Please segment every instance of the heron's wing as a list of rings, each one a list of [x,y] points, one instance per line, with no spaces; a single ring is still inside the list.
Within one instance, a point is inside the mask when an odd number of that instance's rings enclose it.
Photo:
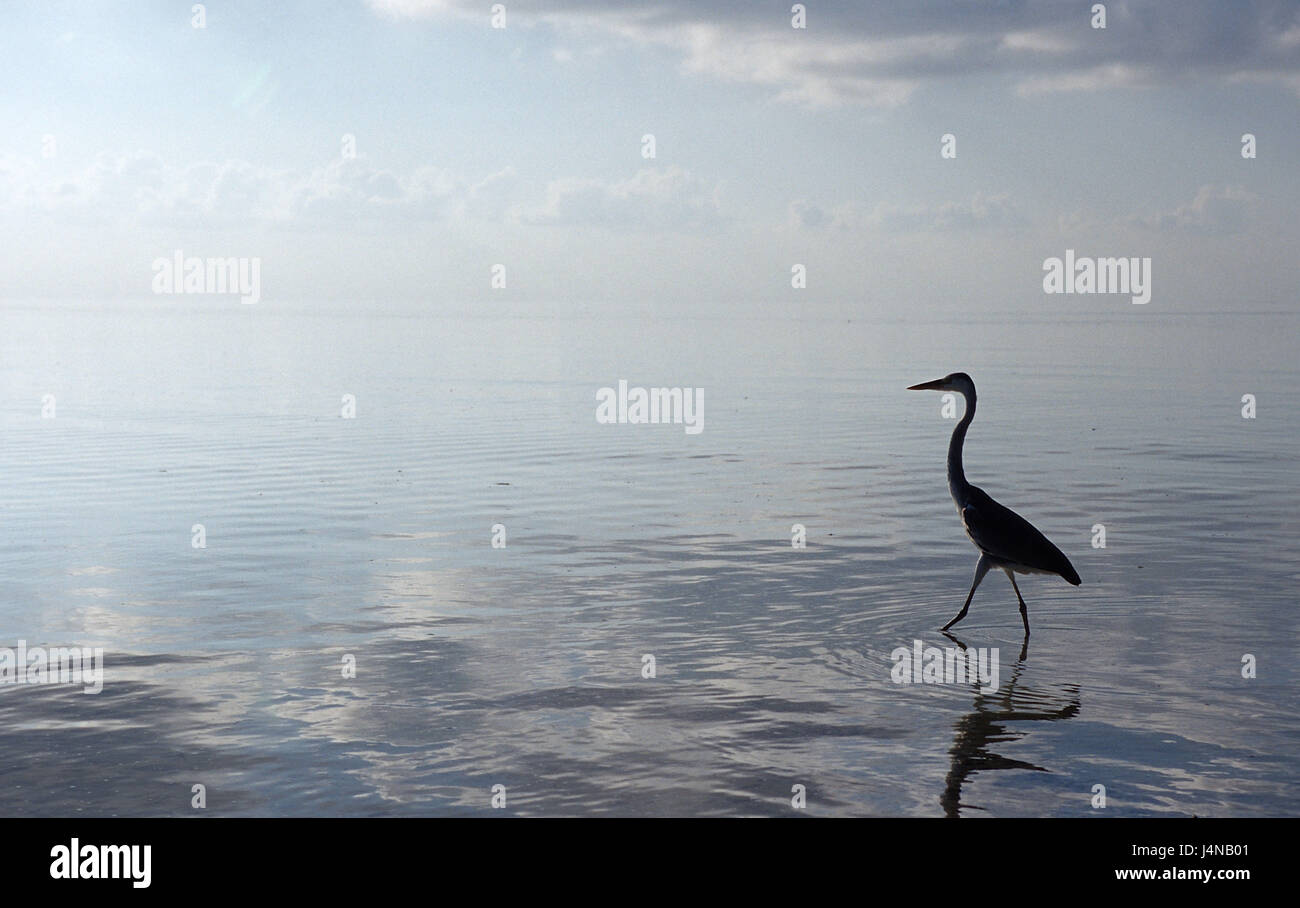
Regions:
[[[963,524],[968,534],[978,547],[998,559],[1031,568],[1058,574],[1073,584],[1079,584],[1079,578],[1066,556],[1035,527],[1022,517],[994,500],[981,490],[973,488],[969,501],[961,512]]]

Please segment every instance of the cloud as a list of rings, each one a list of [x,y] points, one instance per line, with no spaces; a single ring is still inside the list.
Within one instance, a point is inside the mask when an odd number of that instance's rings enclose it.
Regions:
[[[797,226],[810,229],[818,229],[831,226],[837,222],[834,215],[821,207],[804,200],[797,200],[790,204],[789,210],[791,222]]]
[[[367,0],[368,5],[380,13],[395,19],[406,18],[427,18],[441,12],[453,11],[458,7],[456,3],[443,0]]]
[[[1037,76],[1021,81],[1017,86],[1017,93],[1023,96],[1064,92],[1086,92],[1118,88],[1150,86],[1153,81],[1151,72],[1143,67],[1114,63],[1100,66],[1085,70],[1046,76]]]
[[[422,167],[403,175],[373,165],[364,157],[334,160],[309,170],[278,170],[236,160],[172,167],[151,152],[102,154],[82,170],[59,176],[53,168],[18,159],[0,159],[0,205],[8,209],[75,222],[120,222],[151,225],[218,228],[260,225],[307,227],[398,225],[456,219],[500,222],[520,199],[521,187],[511,167],[472,181],[435,167]]]
[[[577,39],[670,49],[685,70],[721,80],[763,87],[779,99],[812,106],[849,104],[887,108],[905,104],[922,84],[980,75],[1010,76],[1021,95],[1102,90],[1158,84],[1193,77],[1259,81],[1296,89],[1300,84],[1300,11],[1292,0],[1117,0],[1107,3],[1107,28],[1091,28],[1091,4],[1066,0],[1026,0],[998,4],[957,0],[848,0],[808,4],[806,29],[791,28],[789,5],[661,0],[650,6],[631,0],[543,0],[524,9],[510,4],[510,27],[544,25],[564,34],[566,47]],[[395,20],[455,16],[487,24],[488,6],[476,0],[367,0],[378,13]]]
[[[522,223],[535,225],[595,226],[611,228],[646,228],[684,230],[718,226],[724,222],[719,201],[720,190],[681,168],[644,168],[628,179],[614,182],[588,179],[560,179],[548,184],[545,203],[540,207],[516,210],[515,217]]]
[[[374,167],[361,156],[353,159],[338,159],[315,169],[305,176],[294,178],[277,210],[283,220],[307,224],[370,222],[406,223],[443,220],[455,213],[465,202],[468,186],[447,171],[432,167],[423,167],[405,175]]]
[[[1300,73],[1291,73],[1283,71],[1254,71],[1252,72],[1235,72],[1229,78],[1230,82],[1262,83],[1282,86],[1294,94],[1300,97]]]
[[[1152,229],[1221,234],[1242,232],[1257,221],[1258,196],[1240,187],[1203,185],[1198,190],[1192,201],[1170,210],[1152,215],[1131,217],[1129,222]]]
[[[1261,199],[1258,195],[1238,186],[1205,184],[1199,187],[1191,201],[1163,211],[1120,214],[1107,214],[1084,208],[1058,214],[1055,224],[1059,232],[1066,235],[1106,232],[1136,228],[1140,230],[1222,235],[1247,232],[1253,225],[1260,222]]]
[[[103,154],[81,171],[57,177],[53,168],[28,160],[0,158],[0,207],[74,223],[117,223],[168,227],[237,228],[255,225],[302,229],[397,229],[419,223],[473,222],[535,226],[579,226],[663,230],[696,230],[723,225],[719,187],[680,167],[646,168],[621,181],[564,177],[530,189],[511,167],[471,180],[441,168],[426,166],[404,173],[378,167],[362,156],[336,159],[308,170],[277,170],[237,160],[173,167],[149,151],[126,154]]]
[[[801,199],[790,206],[791,221],[797,226],[809,229],[832,228],[846,230],[870,229],[897,233],[958,231],[991,228],[1016,228],[1028,223],[1007,194],[992,194],[976,193],[969,199],[935,204],[903,206],[890,203],[881,203],[868,210],[853,203],[845,203],[829,211]]]

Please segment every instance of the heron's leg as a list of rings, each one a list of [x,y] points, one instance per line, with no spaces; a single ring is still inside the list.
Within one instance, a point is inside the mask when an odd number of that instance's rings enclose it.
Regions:
[[[961,611],[941,629],[945,631],[965,617],[976,590],[991,566],[988,557],[982,554],[977,564],[972,585]]]
[[[1015,580],[1014,575],[1011,569],[1006,569],[1006,573],[1010,580],[1016,593],[1019,603],[1020,614],[1021,614],[1025,632],[1025,637],[1028,638],[1030,634],[1029,625],[1027,617],[1027,606],[1021,595]]]

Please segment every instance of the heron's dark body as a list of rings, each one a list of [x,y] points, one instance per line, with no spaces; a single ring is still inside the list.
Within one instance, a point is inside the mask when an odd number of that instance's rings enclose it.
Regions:
[[[978,487],[968,486],[967,506],[958,510],[969,539],[998,567],[1008,567],[1019,573],[1041,573],[1058,574],[1074,586],[1081,583],[1079,576],[1064,553],[1023,517],[996,501]]]

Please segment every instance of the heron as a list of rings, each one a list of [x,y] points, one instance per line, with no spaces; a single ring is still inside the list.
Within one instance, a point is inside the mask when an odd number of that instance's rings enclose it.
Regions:
[[[948,450],[947,471],[949,489],[958,511],[966,534],[980,551],[972,585],[960,612],[942,628],[946,631],[965,617],[976,590],[990,569],[999,567],[1008,576],[1018,599],[1026,641],[1030,634],[1026,604],[1016,584],[1014,573],[1041,573],[1058,575],[1074,586],[1082,582],[1066,556],[1031,523],[966,480],[962,463],[964,438],[976,412],[976,392],[974,382],[967,373],[957,372],[936,380],[911,386],[907,390],[937,390],[961,394],[965,400],[965,412],[953,432]]]

